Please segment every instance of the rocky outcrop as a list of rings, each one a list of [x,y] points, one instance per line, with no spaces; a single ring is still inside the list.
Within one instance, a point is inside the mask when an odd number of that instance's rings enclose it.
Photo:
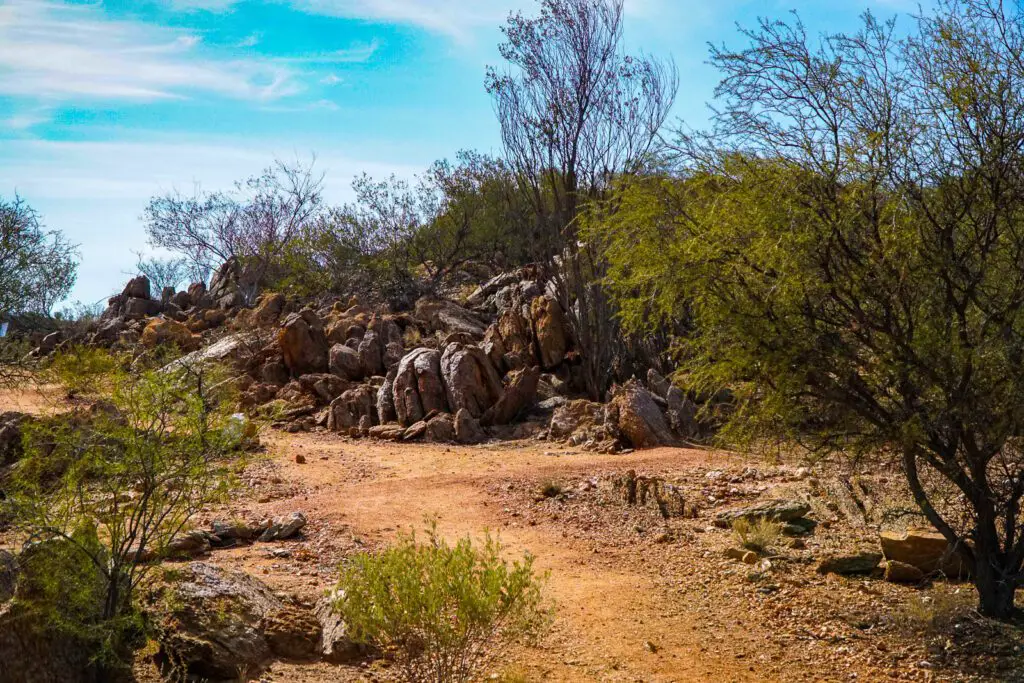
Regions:
[[[419,421],[432,411],[446,411],[445,389],[441,377],[440,363],[441,353],[436,350],[427,348],[419,348],[409,353],[400,361],[393,384],[393,398],[398,422],[404,426],[410,426]]]
[[[504,392],[501,379],[486,354],[477,346],[465,346],[456,343],[448,346],[440,358],[440,369],[449,408],[453,411],[465,409],[473,416],[479,418],[501,398]]]
[[[300,313],[291,314],[284,321],[278,335],[278,342],[285,364],[294,376],[312,373],[327,373],[329,362],[329,350],[321,322],[314,312],[306,309]]]

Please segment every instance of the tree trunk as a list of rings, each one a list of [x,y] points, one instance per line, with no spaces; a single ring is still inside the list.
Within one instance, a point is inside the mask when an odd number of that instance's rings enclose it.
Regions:
[[[975,563],[974,578],[974,583],[979,595],[979,611],[983,616],[1004,620],[1009,618],[1013,615],[1016,586],[1014,582],[1006,580],[1003,574],[996,565],[997,559],[990,553],[982,553],[979,548],[976,552],[977,559]]]

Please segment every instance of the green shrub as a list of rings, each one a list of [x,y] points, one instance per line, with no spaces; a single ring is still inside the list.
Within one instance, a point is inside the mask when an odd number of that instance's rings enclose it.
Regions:
[[[442,682],[471,680],[501,646],[517,639],[537,636],[548,623],[551,614],[542,597],[543,578],[534,573],[532,555],[510,564],[501,558],[501,544],[488,535],[481,547],[475,547],[467,537],[451,547],[430,528],[427,543],[418,543],[413,535],[401,537],[394,546],[377,555],[358,554],[342,569],[336,606],[357,641],[378,647],[400,664],[406,680]]]
[[[48,367],[47,379],[65,388],[70,395],[96,396],[103,390],[109,388],[111,376],[119,366],[119,357],[104,349],[82,345],[77,345],[62,351],[55,355]]]
[[[760,553],[778,544],[782,534],[782,524],[763,518],[752,520],[742,517],[733,521],[732,528],[734,533],[743,548]]]

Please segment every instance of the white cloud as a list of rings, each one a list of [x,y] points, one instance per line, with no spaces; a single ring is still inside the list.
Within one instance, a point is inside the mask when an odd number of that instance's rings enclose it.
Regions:
[[[0,8],[0,94],[56,101],[89,99],[150,100],[185,97],[195,94],[213,94],[239,99],[265,101],[294,94],[301,89],[295,74],[287,65],[264,59],[215,59],[203,53],[200,36],[136,21],[106,20],[96,5],[70,6],[38,0],[12,0]]]
[[[311,14],[412,25],[434,32],[444,34],[460,41],[467,41],[476,30],[496,28],[502,24],[511,12],[520,11],[531,12],[539,6],[536,0],[283,0],[297,9]],[[173,8],[192,10],[223,11],[231,9],[238,0],[168,0]],[[627,16],[641,18],[653,18],[661,11],[664,0],[624,0],[624,11]]]
[[[359,63],[369,61],[379,48],[380,44],[378,40],[374,39],[368,43],[355,45],[348,48],[324,53],[303,55],[295,57],[279,58],[275,61],[284,64],[326,64]]]

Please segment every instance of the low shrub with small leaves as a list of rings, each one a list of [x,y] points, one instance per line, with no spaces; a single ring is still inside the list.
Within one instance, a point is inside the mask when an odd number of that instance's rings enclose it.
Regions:
[[[467,537],[450,546],[431,527],[423,544],[412,535],[401,537],[394,546],[377,555],[363,553],[354,557],[342,568],[335,605],[356,641],[377,647],[399,664],[404,680],[442,683],[473,680],[508,643],[536,638],[550,622],[550,610],[541,594],[544,577],[536,575],[531,555],[511,563],[501,558],[502,545],[489,535],[477,546]]]
[[[733,522],[732,527],[734,533],[741,546],[745,549],[761,553],[777,545],[782,535],[782,524],[763,518],[751,520],[744,518],[739,518]]]

